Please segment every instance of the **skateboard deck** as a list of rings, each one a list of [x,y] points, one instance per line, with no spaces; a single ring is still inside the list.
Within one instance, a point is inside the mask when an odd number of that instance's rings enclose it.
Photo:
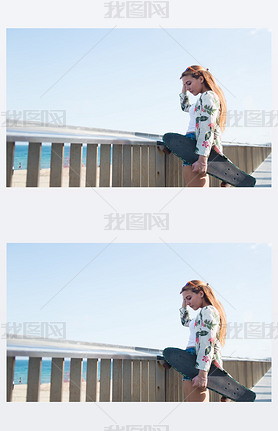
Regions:
[[[256,399],[256,394],[242,385],[231,377],[226,371],[218,368],[212,363],[208,375],[208,380],[207,387],[212,390],[236,402],[252,402]],[[170,365],[180,373],[190,378],[197,376],[199,370],[195,368],[196,356],[182,349],[169,347],[163,350],[163,356],[166,361]]]
[[[256,182],[255,178],[240,169],[229,160],[226,156],[221,153],[219,153],[212,148],[208,160],[208,164],[207,173],[235,187],[254,187]],[[195,152],[196,144],[196,140],[188,138],[183,135],[175,133],[166,133],[163,137],[163,142],[157,142],[163,144],[178,157],[184,161],[191,164],[198,160],[198,156]]]

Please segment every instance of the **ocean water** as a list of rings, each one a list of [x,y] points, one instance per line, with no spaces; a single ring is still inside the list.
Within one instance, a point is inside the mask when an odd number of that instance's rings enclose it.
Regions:
[[[29,360],[27,359],[16,358],[15,362],[14,379],[14,385],[23,384],[27,384],[28,376],[28,364]],[[47,358],[42,358],[41,379],[41,383],[50,383],[51,379],[51,359]],[[70,360],[65,358],[64,367],[64,382],[69,381],[70,371]],[[87,364],[87,360],[85,359],[83,360],[82,375],[82,380],[84,381],[86,380]],[[100,378],[100,366],[98,366],[98,381]]]
[[[28,144],[15,144],[14,163],[14,169],[16,170],[23,169],[21,170],[27,169],[28,153]],[[40,169],[46,169],[50,168],[51,160],[51,146],[48,144],[42,144],[41,158],[41,162]],[[64,167],[68,167],[70,158],[70,145],[64,145]],[[82,149],[82,165],[86,167],[87,147],[84,143]],[[100,162],[100,153],[98,150],[98,166]],[[112,153],[111,156],[112,158]]]

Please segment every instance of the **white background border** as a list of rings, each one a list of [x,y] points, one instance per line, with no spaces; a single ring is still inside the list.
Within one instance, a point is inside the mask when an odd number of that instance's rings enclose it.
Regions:
[[[93,190],[73,189],[58,190],[40,189],[5,189],[5,131],[2,126],[1,131],[1,251],[1,323],[5,322],[5,300],[6,296],[5,251],[7,242],[109,242],[117,236],[117,242],[160,242],[162,237],[165,242],[267,242],[273,244],[273,321],[278,321],[277,302],[277,228],[277,130],[273,130],[273,189],[228,189],[223,193],[222,189],[197,190],[157,189],[136,190],[132,189],[98,189],[96,194]],[[219,403],[202,404],[202,413],[198,404],[118,403],[113,404],[105,403],[99,404],[25,404],[5,403],[5,340],[1,340],[0,372],[1,382],[1,420],[10,429],[34,430],[65,429],[74,430],[83,428],[102,431],[107,426],[114,424],[109,415],[120,425],[135,424],[157,425],[167,414],[171,413],[163,423],[169,426],[169,431],[179,431],[184,428],[207,427],[225,427],[226,431],[236,427],[257,430],[272,426],[277,405],[277,339],[273,347],[273,402],[253,404]],[[20,2],[16,0],[5,6],[1,13],[1,70],[3,75],[5,60],[5,28],[10,27],[112,27],[116,25],[120,27],[172,27],[270,28],[273,36],[272,53],[277,52],[278,34],[274,1],[234,1],[228,4],[221,1],[205,2],[201,0],[194,2],[170,0],[170,18],[163,20],[159,18],[145,19],[104,19],[104,1],[81,1],[73,3],[64,0],[43,2],[29,1]],[[134,231],[116,232],[104,230],[104,215],[113,211],[98,194],[114,205],[118,212],[157,212],[169,201],[163,212],[170,212],[170,231]],[[277,57],[273,57],[273,110],[277,108]],[[202,220],[203,211],[195,211],[199,207],[207,212],[208,228],[203,231],[197,231],[193,228]],[[1,79],[1,112],[5,112],[5,79]],[[216,220],[218,228],[210,229]]]

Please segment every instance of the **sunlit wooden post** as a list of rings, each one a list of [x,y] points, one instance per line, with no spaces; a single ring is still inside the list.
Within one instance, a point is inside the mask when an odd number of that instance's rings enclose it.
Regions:
[[[15,361],[15,357],[13,356],[11,357],[7,357],[7,402],[11,402],[12,400],[12,395],[14,383],[14,375]]]
[[[69,397],[69,401],[72,402],[80,402],[81,398],[81,394],[82,374],[82,366],[83,362],[82,358],[71,358],[70,371],[70,382]]]
[[[50,187],[61,187],[62,185],[63,166],[64,154],[64,144],[62,143],[52,143],[51,150],[51,157],[50,178]]]
[[[61,402],[62,400],[63,389],[64,371],[64,358],[52,358],[51,373],[50,395],[50,402]]]
[[[39,185],[40,166],[41,156],[41,150],[42,144],[40,143],[30,142],[29,145],[28,152],[27,173],[27,177],[26,186],[29,187],[38,187]]]
[[[27,402],[38,402],[39,400],[40,383],[42,358],[40,356],[39,358],[35,357],[29,357],[28,372],[27,394]]]
[[[80,187],[81,181],[81,175],[82,153],[82,144],[78,144],[74,143],[75,144],[71,144],[70,151],[70,155],[69,176],[69,187]]]
[[[15,146],[15,142],[8,142],[7,140],[6,147],[6,185],[7,187],[11,187],[12,185],[12,177],[14,166],[14,158]]]
[[[93,359],[89,358],[88,360],[87,358],[87,365],[86,386],[86,402],[93,402],[97,401],[97,379],[98,361],[97,359]]]

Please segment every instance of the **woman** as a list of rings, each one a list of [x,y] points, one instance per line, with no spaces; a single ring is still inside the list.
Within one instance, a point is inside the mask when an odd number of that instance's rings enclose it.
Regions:
[[[209,187],[209,178],[207,174],[207,160],[212,147],[217,151],[222,152],[221,135],[225,128],[226,116],[226,104],[223,92],[216,83],[212,75],[208,70],[198,65],[194,65],[187,68],[182,74],[180,78],[183,82],[182,93],[180,93],[180,100],[182,111],[190,113],[190,121],[188,130],[186,136],[196,138],[197,142],[195,151],[199,156],[198,160],[191,165],[184,162],[183,170],[186,186],[195,187]],[[188,91],[195,96],[201,94],[195,105],[189,104]],[[195,131],[195,137],[191,134]],[[225,182],[220,186],[226,186]]]
[[[197,355],[195,367],[200,370],[198,375],[192,379],[184,377],[184,392],[186,401],[193,402],[209,402],[209,393],[207,387],[207,375],[212,362],[218,367],[222,369],[221,348],[225,343],[226,329],[226,319],[224,310],[221,304],[216,298],[210,286],[199,280],[192,280],[185,285],[180,292],[183,297],[183,302],[180,311],[181,322],[183,326],[189,326],[190,332],[189,341],[186,350],[190,353]],[[190,319],[188,310],[188,306],[195,310],[201,309],[199,313],[195,319]],[[220,401],[228,401],[224,396]]]

